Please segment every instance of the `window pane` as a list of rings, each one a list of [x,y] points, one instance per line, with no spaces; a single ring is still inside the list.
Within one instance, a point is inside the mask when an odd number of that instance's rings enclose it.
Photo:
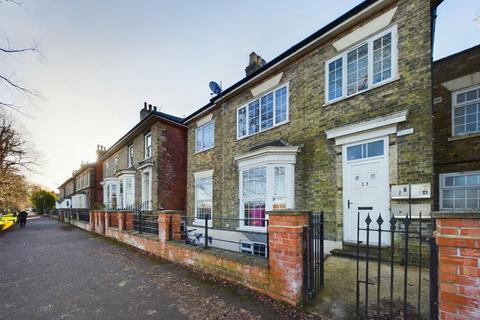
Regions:
[[[369,45],[365,44],[360,47],[352,51],[347,54],[347,95],[351,95],[360,91],[366,90],[368,87],[368,59],[367,55],[368,51],[368,46]]]
[[[285,168],[283,167],[275,167],[274,170],[274,195],[277,196],[283,196],[286,194],[285,189]]]
[[[276,116],[275,123],[280,123],[287,120],[287,88],[285,87],[281,87],[283,88],[278,89],[275,94],[276,94],[275,100],[276,106],[275,104],[276,111],[275,109]]]
[[[249,134],[252,134],[260,131],[260,113],[259,100],[257,100],[249,104]]]
[[[265,201],[245,201],[244,206],[244,219],[245,217],[244,224],[245,226],[264,227],[265,225]]]
[[[247,133],[246,118],[247,120],[246,107],[244,107],[238,110],[238,136],[241,137],[245,136]]]
[[[266,170],[265,166],[260,168],[255,168],[243,171],[243,198],[262,198],[266,196]]]
[[[197,200],[206,200],[211,199],[212,195],[212,178],[202,178],[204,179],[200,179],[196,180],[196,184],[195,195]]]
[[[464,176],[455,176],[454,179],[454,185],[457,186],[464,186],[466,181],[466,177]]]
[[[362,145],[358,145],[356,146],[348,147],[347,150],[347,160],[352,160],[361,159],[362,157]]]
[[[273,127],[273,92],[261,98],[261,128],[262,130]]]
[[[200,128],[196,130],[196,151],[201,151],[203,148],[203,132],[202,128]]]
[[[479,185],[480,175],[470,175],[468,176],[467,177],[467,185],[471,186],[478,185]]]
[[[384,154],[384,141],[382,140],[378,141],[376,141],[374,142],[368,143],[368,157],[380,156]]]
[[[329,76],[328,83],[329,81],[328,92],[328,100],[333,100],[337,98],[341,97],[342,89],[342,62],[343,60],[344,59],[340,58],[335,61],[329,63]]]
[[[206,149],[210,148],[214,146],[214,124],[215,123],[211,122],[204,127],[203,132],[203,137],[204,141],[203,144],[203,148]]]
[[[446,209],[453,209],[453,200],[445,200],[444,198],[443,203],[443,208]]]

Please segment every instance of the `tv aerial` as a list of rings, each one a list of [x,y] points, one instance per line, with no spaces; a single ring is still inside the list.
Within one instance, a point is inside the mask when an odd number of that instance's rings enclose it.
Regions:
[[[219,95],[222,91],[221,85],[213,81],[210,81],[209,83],[209,87],[212,92],[211,95]]]

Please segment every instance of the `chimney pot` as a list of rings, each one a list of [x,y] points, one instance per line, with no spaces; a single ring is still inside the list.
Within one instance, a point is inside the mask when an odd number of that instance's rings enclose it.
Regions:
[[[266,61],[259,56],[259,55],[254,52],[252,52],[249,57],[249,65],[245,68],[246,76],[248,76],[253,73],[257,70],[264,66],[266,63]]]
[[[144,109],[148,108],[147,107],[147,102],[144,102]]]
[[[157,111],[157,107],[155,106],[153,107],[155,112]]]

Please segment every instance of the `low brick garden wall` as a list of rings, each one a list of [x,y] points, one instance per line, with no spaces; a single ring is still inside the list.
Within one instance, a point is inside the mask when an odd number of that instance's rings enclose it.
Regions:
[[[174,237],[178,238],[180,231],[180,218],[183,212],[175,211],[162,211],[158,213],[159,232],[158,236],[147,234],[143,234],[133,231],[133,214],[129,212],[92,211],[90,219],[90,229],[100,234],[113,238],[137,248],[168,260],[214,276],[220,278],[237,283],[278,300],[296,305],[302,302],[303,274],[303,229],[308,223],[308,212],[287,210],[270,212],[269,225],[269,249],[270,257],[266,259],[213,248],[206,249],[200,246],[190,246],[185,244],[177,239],[169,239],[169,225],[171,220]],[[109,226],[109,215],[114,215],[118,218],[117,228]]]
[[[443,213],[435,215],[437,226],[437,242],[439,249],[439,313],[440,319],[480,319],[480,213],[466,215],[450,214]]]

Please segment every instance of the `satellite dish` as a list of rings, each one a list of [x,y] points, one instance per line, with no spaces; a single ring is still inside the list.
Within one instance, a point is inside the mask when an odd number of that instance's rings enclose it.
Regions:
[[[219,84],[213,81],[209,82],[209,87],[212,92],[212,93],[217,95],[221,93],[222,90]]]

